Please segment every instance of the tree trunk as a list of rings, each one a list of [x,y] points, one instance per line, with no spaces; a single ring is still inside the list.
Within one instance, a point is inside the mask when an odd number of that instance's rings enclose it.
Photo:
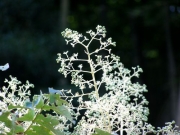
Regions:
[[[167,2],[165,2],[164,9],[165,7],[165,12],[164,16],[165,14],[164,22],[165,38],[166,42],[167,58],[167,63],[168,79],[168,84],[169,84],[168,86],[170,94],[170,104],[171,108],[169,109],[171,114],[170,115],[170,119],[175,120],[177,120],[177,96],[175,95],[179,95],[177,93],[176,74],[176,72],[175,61],[172,47],[172,43],[170,33],[169,15],[169,6]]]
[[[59,33],[58,31],[60,40],[60,45],[61,49],[60,47],[61,52],[63,52],[69,50],[68,47],[65,42],[64,38],[62,38],[61,33],[61,32],[65,30],[66,27],[67,29],[68,21],[69,3],[69,0],[61,0],[60,2],[60,6],[59,21]],[[67,78],[61,77],[59,80],[59,84],[60,86],[64,86],[68,84]]]
[[[69,5],[69,0],[61,0],[60,5],[60,13],[59,22],[59,26],[60,32],[66,28],[67,26],[68,19]]]

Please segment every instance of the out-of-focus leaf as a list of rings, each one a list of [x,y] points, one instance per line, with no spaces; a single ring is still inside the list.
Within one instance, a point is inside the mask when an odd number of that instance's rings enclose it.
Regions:
[[[41,98],[39,102],[36,106],[37,109],[39,109],[43,107],[44,105],[44,100]]]
[[[49,99],[50,97],[50,102],[51,104],[55,103],[56,98],[56,94],[50,94]]]
[[[0,66],[0,70],[4,71],[8,69],[9,68],[9,64],[8,63],[3,66]]]
[[[5,126],[11,129],[9,133],[6,134],[11,134],[12,135],[12,133],[19,133],[22,132],[20,133],[24,132],[24,130],[22,126],[20,125],[15,124],[16,121],[14,120],[15,121],[10,121],[12,120],[8,119],[8,116],[12,113],[10,112],[4,112],[6,113],[2,113],[0,116],[0,121],[3,122],[4,122]]]
[[[73,120],[71,114],[70,113],[66,107],[62,105],[63,106],[59,106],[57,107],[53,106],[52,109],[57,113],[63,116],[64,116],[71,121]]]
[[[54,135],[53,132],[52,132],[47,128],[43,126],[39,125],[41,126],[34,125],[30,127],[32,128],[30,129],[25,133],[28,135]]]
[[[47,105],[44,105],[42,109],[48,111],[52,109],[52,107]]]
[[[48,116],[46,117],[41,114],[38,114],[35,120],[35,122],[39,124],[41,127],[46,128],[49,130],[49,132],[46,133],[52,133],[50,131],[51,131],[56,134],[61,135],[62,134],[63,135],[61,131],[56,129],[54,129],[54,125],[55,126],[59,124],[59,121],[54,117],[50,115],[46,115]],[[39,127],[38,130],[40,130]]]
[[[35,111],[33,109],[29,109],[27,114],[26,114],[23,116],[17,119],[20,121],[32,121],[35,115]]]
[[[39,103],[42,97],[42,91],[40,91],[40,95],[33,96],[36,97],[33,101],[34,102],[32,102],[34,107],[36,107]]]
[[[18,133],[23,133],[24,132],[24,128],[20,125],[14,125],[13,129],[15,130],[11,132]]]
[[[45,96],[48,96],[50,100],[51,105],[52,104],[55,103],[60,106],[64,104],[68,105],[68,102],[60,98],[61,97],[57,94],[49,94],[49,96],[47,95]]]
[[[97,132],[91,135],[111,135],[111,134],[98,128],[95,128],[95,132]]]
[[[25,108],[19,105],[13,106],[11,103],[8,107],[8,109],[14,109],[21,108]]]
[[[41,108],[43,105],[44,104],[42,100],[41,101],[42,97],[42,91],[40,95],[36,95],[33,97],[33,101],[32,102],[28,101],[25,102],[25,107],[30,109],[34,109],[38,104],[39,106],[37,107]]]
[[[64,100],[59,97],[58,97],[55,102],[56,102],[57,105],[60,106],[64,104],[68,105],[68,102]]]
[[[44,105],[44,101],[42,96],[42,92],[41,91],[40,95],[35,95],[33,98],[33,99],[32,103],[34,108],[41,109]]]
[[[31,109],[35,108],[34,107],[32,102],[28,101],[25,102],[25,107]]]
[[[10,112],[5,112],[1,114],[0,117],[0,121],[3,122],[4,122],[6,127],[11,128],[12,127],[12,123],[11,120],[8,119],[8,117],[10,114]]]
[[[57,94],[55,93],[62,95],[62,92],[60,90],[56,90],[52,88],[47,88],[49,89],[49,93],[52,94]]]

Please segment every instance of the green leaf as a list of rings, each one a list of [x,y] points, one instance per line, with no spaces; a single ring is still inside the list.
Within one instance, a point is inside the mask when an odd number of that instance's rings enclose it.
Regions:
[[[25,108],[19,105],[13,106],[11,103],[8,107],[8,109],[14,109],[21,108]]]
[[[23,116],[19,118],[18,117],[18,121],[32,121],[35,115],[35,111],[31,109],[29,109],[27,114],[26,114]]]
[[[62,95],[62,92],[59,90],[58,90],[51,88],[47,88],[49,89],[49,93],[52,94],[57,94],[55,93]]]
[[[68,105],[68,102],[64,100],[59,97],[55,99],[57,100],[55,101],[58,106],[62,106],[64,104]]]
[[[41,98],[39,102],[36,106],[37,109],[41,109],[44,105],[44,100]]]
[[[0,121],[4,122],[6,127],[11,128],[12,128],[12,121],[8,119],[8,116],[12,113],[8,112],[5,112],[1,114],[0,117]]]
[[[40,125],[41,126],[36,125],[32,125],[34,126],[30,126],[32,127],[28,129],[30,130],[26,131],[26,135],[54,135],[49,129],[44,127]]]
[[[38,105],[42,98],[42,93],[39,95],[35,95],[32,103],[33,103],[33,106],[36,107]]]
[[[50,94],[49,99],[50,97],[50,102],[51,104],[55,103],[56,98],[56,94]],[[59,96],[59,95],[58,94],[58,96]]]
[[[41,108],[42,107],[44,103],[42,99],[42,92],[40,95],[36,95],[33,97],[33,101],[32,102],[27,100],[25,103],[25,107],[30,109],[34,109],[38,104],[39,106],[37,107]]]
[[[0,121],[3,122],[4,122],[5,126],[11,129],[10,132],[11,135],[13,132],[16,133],[20,133],[24,132],[24,130],[22,126],[14,124],[15,122],[14,120],[14,122],[8,119],[8,116],[12,113],[8,112],[6,112],[0,115]]]
[[[24,132],[24,130],[22,126],[20,125],[18,125],[17,116],[14,112],[11,116],[12,120],[11,119],[12,125],[11,130],[9,130],[13,133],[20,133]]]
[[[46,117],[41,114],[38,114],[35,120],[35,122],[39,124],[40,126],[49,130],[58,135],[62,135],[61,134],[63,135],[61,131],[53,128],[55,127],[55,126],[59,124],[59,122],[56,117],[50,115],[46,115],[48,116]],[[48,133],[50,133],[49,131]]]
[[[66,107],[62,105],[63,106],[59,106],[55,107],[57,106],[52,106],[52,109],[57,113],[61,115],[66,117],[67,118],[71,121],[73,120],[70,113]]]
[[[34,109],[33,103],[29,101],[26,101],[25,103],[25,107],[30,109]]]
[[[55,103],[60,106],[64,104],[68,105],[68,102],[62,99],[61,99],[59,94],[49,94],[50,102],[51,104]]]
[[[52,109],[52,107],[48,105],[44,105],[42,109],[48,111]]]
[[[97,132],[91,135],[111,135],[111,134],[98,128],[95,128],[95,132]]]
[[[20,125],[14,125],[13,130],[14,128],[14,133],[23,133],[24,132],[24,128]],[[12,130],[12,129],[11,128],[11,130]]]

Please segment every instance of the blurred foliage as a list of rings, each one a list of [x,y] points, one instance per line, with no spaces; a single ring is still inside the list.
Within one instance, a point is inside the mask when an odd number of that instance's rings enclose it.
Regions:
[[[152,118],[155,120],[161,115],[157,110],[164,112],[162,105],[167,102],[169,94],[167,87],[167,53],[165,45],[166,44],[164,30],[164,0],[97,0],[99,1],[93,0],[89,1],[79,0],[74,1],[70,0],[68,20],[68,27],[76,30],[80,32],[84,32],[89,29],[93,28],[98,24],[106,26],[108,32],[107,37],[111,36],[113,40],[118,44],[114,52],[121,57],[121,61],[128,67],[139,65],[143,68],[144,72],[141,81],[146,84],[149,91],[147,97],[150,102],[150,111],[151,109],[150,121],[154,122]],[[59,20],[61,19],[60,12],[60,0],[24,0],[0,0],[0,7],[1,11],[0,18],[0,66],[6,63],[10,63],[10,69],[6,72],[1,72],[0,83],[10,74],[19,78],[19,80],[30,80],[30,82],[34,83],[37,89],[34,93],[38,93],[39,89],[45,90],[49,87],[62,87],[63,82],[58,79],[62,77],[57,72],[59,65],[55,62],[56,54],[64,49],[65,42],[62,42],[59,29],[60,25]],[[176,0],[167,0],[169,6],[171,35],[174,53],[178,72],[180,68],[179,37],[178,37],[180,30],[180,3]]]

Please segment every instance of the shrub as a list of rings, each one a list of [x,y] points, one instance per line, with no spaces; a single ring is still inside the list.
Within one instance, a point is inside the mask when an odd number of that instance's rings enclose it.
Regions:
[[[173,126],[174,122],[166,123],[166,127],[155,129],[152,125],[147,122],[148,118],[149,110],[147,106],[148,102],[144,96],[144,92],[147,92],[146,86],[132,81],[132,78],[138,77],[142,70],[139,66],[131,68],[132,70],[127,69],[120,61],[119,57],[111,53],[110,46],[115,46],[115,44],[110,37],[106,40],[104,39],[106,35],[106,28],[98,25],[95,32],[91,30],[86,32],[89,34],[89,39],[76,31],[67,29],[61,33],[66,40],[67,44],[69,44],[73,47],[79,45],[84,48],[85,58],[79,58],[77,52],[70,55],[68,51],[58,55],[57,62],[60,63],[60,67],[59,72],[63,74],[66,78],[70,74],[72,78],[71,83],[80,88],[76,93],[70,90],[56,90],[52,88],[49,88],[49,94],[45,94],[35,95],[31,101],[29,97],[30,93],[29,88],[34,86],[28,82],[22,86],[16,78],[10,76],[10,80],[5,80],[8,85],[7,87],[3,87],[0,94],[1,99],[0,104],[1,109],[0,124],[0,134],[24,134],[30,135],[39,134],[54,135],[52,134],[61,135],[112,135],[122,134],[135,135],[141,134],[143,135],[151,133],[156,134],[170,135],[171,134],[179,134],[180,132],[176,130],[177,126]],[[99,42],[101,45],[91,52],[90,45],[94,40]],[[75,126],[73,131],[69,133],[69,128],[73,125]],[[85,112],[83,116],[79,121],[81,110]],[[98,55],[104,51],[108,53],[107,55]],[[78,104],[76,106],[72,103],[77,100]],[[100,94],[100,89],[104,91],[104,94]],[[99,80],[97,74],[102,74]],[[49,113],[50,109],[53,113]]]

